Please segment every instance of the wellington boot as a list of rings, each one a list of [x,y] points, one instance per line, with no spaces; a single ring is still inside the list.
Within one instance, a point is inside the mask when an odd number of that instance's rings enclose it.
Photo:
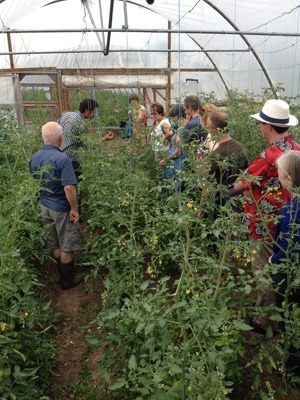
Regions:
[[[67,263],[61,263],[60,266],[60,285],[63,290],[69,289],[77,285],[83,281],[83,276],[81,275],[75,275],[74,266],[74,261]]]
[[[56,267],[59,274],[60,274],[60,258],[54,257],[53,255],[52,259],[54,260],[54,263]]]

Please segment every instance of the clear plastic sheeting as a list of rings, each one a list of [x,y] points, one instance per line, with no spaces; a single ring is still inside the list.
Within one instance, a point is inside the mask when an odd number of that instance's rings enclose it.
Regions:
[[[142,75],[134,76],[124,76],[104,75],[99,76],[86,77],[82,76],[63,76],[63,82],[67,88],[82,88],[89,87],[107,89],[112,89],[128,87],[135,88],[151,88],[153,87],[162,89],[166,87],[167,81],[167,77]]]
[[[105,68],[109,69],[124,68],[158,68],[162,70],[162,80],[166,68],[172,67],[172,97],[177,99],[182,91],[189,90],[186,79],[197,79],[199,90],[207,92],[215,91],[217,97],[221,98],[230,90],[247,90],[258,95],[266,88],[278,85],[283,87],[287,96],[296,96],[299,92],[300,55],[299,46],[300,35],[299,28],[299,0],[155,0],[153,5],[148,5],[146,0],[122,1],[95,0],[91,1],[75,0],[54,1],[48,0],[5,0],[0,3],[0,24],[3,30],[0,39],[0,66],[2,70],[24,68],[84,68],[92,74],[92,68]],[[112,31],[108,34],[110,9],[113,3]],[[168,20],[173,33],[168,37]],[[171,53],[168,61],[168,45]],[[120,82],[124,79],[114,79]],[[11,44],[8,39],[9,31]],[[82,30],[89,29],[89,33]],[[130,85],[128,81],[123,84]]]
[[[0,104],[14,105],[15,102],[14,97],[14,87],[13,76],[0,76],[0,89],[1,87],[0,94]]]

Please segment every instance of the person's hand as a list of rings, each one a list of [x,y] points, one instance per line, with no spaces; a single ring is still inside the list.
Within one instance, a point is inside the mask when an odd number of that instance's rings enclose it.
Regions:
[[[244,197],[252,199],[250,198],[253,198],[252,194],[250,190],[245,190],[243,193]]]
[[[159,161],[159,166],[162,167],[165,161],[164,159],[163,159]]]
[[[104,139],[107,140],[111,140],[114,136],[113,132],[109,132],[105,137],[104,135]]]
[[[70,212],[70,221],[74,223],[74,224],[78,222],[79,220],[79,214],[78,209],[71,209]]]

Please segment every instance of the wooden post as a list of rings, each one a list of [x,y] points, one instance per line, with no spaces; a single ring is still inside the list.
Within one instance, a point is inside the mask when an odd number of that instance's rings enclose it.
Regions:
[[[20,87],[20,79],[19,74],[15,73],[15,68],[13,55],[13,51],[11,37],[10,33],[8,31],[7,36],[8,47],[9,53],[10,67],[12,71],[12,80],[14,96],[15,108],[16,115],[18,127],[20,128],[24,126],[25,124],[25,119],[23,103],[22,99],[22,95]]]
[[[62,76],[62,72],[61,70],[57,70],[56,80],[57,96],[58,106],[60,116],[62,113],[62,112],[66,110],[66,105],[64,100],[63,91]]]
[[[14,64],[13,51],[12,46],[11,37],[10,33],[7,33],[7,35],[8,49],[10,54],[9,55],[10,65],[11,69],[15,69]]]
[[[15,108],[17,120],[18,128],[25,126],[25,116],[23,102],[21,89],[20,87],[20,83],[19,74],[15,74],[12,78],[13,88],[14,94]]]

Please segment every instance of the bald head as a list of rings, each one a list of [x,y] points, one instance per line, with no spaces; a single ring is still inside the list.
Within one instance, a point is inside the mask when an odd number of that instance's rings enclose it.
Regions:
[[[42,127],[42,139],[43,137],[44,144],[50,144],[54,145],[58,147],[61,145],[62,135],[62,127],[56,122],[52,121],[47,123]]]

